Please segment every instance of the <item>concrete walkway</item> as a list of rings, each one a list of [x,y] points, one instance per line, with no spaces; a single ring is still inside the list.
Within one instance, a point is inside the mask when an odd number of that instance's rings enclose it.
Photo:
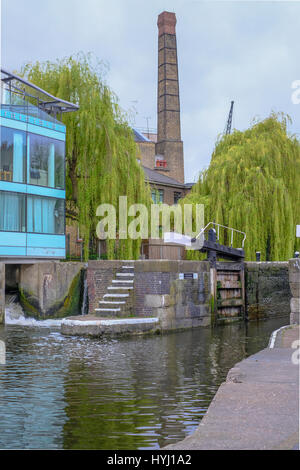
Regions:
[[[175,444],[167,446],[166,449],[177,449],[190,450],[194,449],[211,450],[246,450],[299,449],[299,364],[293,364],[292,357],[296,350],[292,348],[293,342],[299,338],[299,327],[295,326],[285,329],[281,329],[276,336],[273,349],[267,348],[237,364],[234,368],[229,371],[226,382],[222,384],[196,431],[190,436]]]

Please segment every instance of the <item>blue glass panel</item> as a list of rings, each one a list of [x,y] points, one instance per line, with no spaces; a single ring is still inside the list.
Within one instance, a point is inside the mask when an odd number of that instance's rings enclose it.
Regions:
[[[65,235],[56,235],[36,234],[28,234],[27,237],[27,247],[31,247],[48,248],[46,247],[64,249],[65,247]]]
[[[1,126],[10,128],[17,129],[25,131],[27,130],[27,126],[26,122],[23,122],[17,121],[13,119],[6,119],[8,118],[1,117],[0,120]]]
[[[28,247],[27,250],[27,256],[36,257],[43,257],[48,258],[52,257],[59,258],[64,258],[65,256],[65,251],[64,249],[52,248],[32,248]]]
[[[20,184],[11,182],[1,181],[0,182],[0,191],[6,191],[22,193],[26,193],[27,191],[27,185],[25,184]]]
[[[27,125],[28,132],[40,135],[44,135],[44,136],[52,138],[58,140],[65,141],[65,133],[56,131],[46,128],[44,128],[30,124]]]
[[[27,232],[46,234],[64,234],[64,200],[60,199],[46,198],[28,195],[27,198]]]
[[[30,122],[36,125],[48,127],[52,129],[55,129],[61,132],[65,132],[65,125],[44,111],[37,107],[30,105],[22,100],[19,103],[1,104],[1,116],[11,119],[24,121],[25,122]]]
[[[25,173],[26,165],[26,133],[20,130],[11,129],[6,127],[1,127],[1,140],[0,163],[0,180],[12,182],[25,182],[26,171]]]
[[[1,246],[14,247],[25,247],[26,245],[26,233],[8,232],[1,232],[0,235],[0,244]]]
[[[64,146],[64,142],[48,138],[44,136],[33,134],[28,134],[29,158],[29,162],[28,181],[30,184],[54,188],[54,187],[62,189],[64,188],[64,157],[65,151]]]
[[[0,256],[5,256],[9,257],[18,256],[18,257],[23,256],[21,257],[26,256],[26,248],[18,247],[2,247],[0,244]]]
[[[52,188],[48,188],[39,186],[28,185],[27,187],[26,185],[26,190],[27,194],[30,194],[57,198],[61,199],[65,199],[65,191],[63,190],[56,189]],[[0,184],[1,186],[1,181]]]
[[[20,194],[5,192],[0,191],[0,231],[25,232],[26,229],[25,224],[25,196]]]

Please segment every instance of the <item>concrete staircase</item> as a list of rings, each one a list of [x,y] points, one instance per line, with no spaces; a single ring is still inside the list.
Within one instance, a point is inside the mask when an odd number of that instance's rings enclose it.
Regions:
[[[107,287],[107,291],[99,302],[99,307],[95,308],[95,315],[101,317],[122,317],[132,315],[132,300],[134,285],[134,261],[124,261],[124,263],[120,269],[116,274],[116,278],[111,281],[111,285]]]

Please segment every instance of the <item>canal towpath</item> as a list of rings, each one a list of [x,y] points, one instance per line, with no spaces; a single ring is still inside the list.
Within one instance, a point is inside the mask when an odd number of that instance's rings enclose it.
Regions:
[[[165,447],[165,449],[206,450],[299,450],[299,341],[299,326],[291,325],[274,332],[270,338],[269,347],[251,356],[237,364],[229,371],[226,382],[221,385],[196,431],[191,435],[179,442]]]

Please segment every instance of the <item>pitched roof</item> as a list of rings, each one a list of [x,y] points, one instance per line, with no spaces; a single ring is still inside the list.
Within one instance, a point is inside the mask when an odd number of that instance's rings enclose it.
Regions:
[[[141,133],[141,132],[134,128],[132,128],[134,134],[134,138],[135,142],[153,142]]]
[[[188,189],[190,189],[197,183],[193,182],[191,183],[185,183],[185,187]]]
[[[175,186],[183,188],[185,185],[179,182],[174,179],[160,173],[147,167],[143,166],[146,178],[149,182],[154,183],[165,185]]]

